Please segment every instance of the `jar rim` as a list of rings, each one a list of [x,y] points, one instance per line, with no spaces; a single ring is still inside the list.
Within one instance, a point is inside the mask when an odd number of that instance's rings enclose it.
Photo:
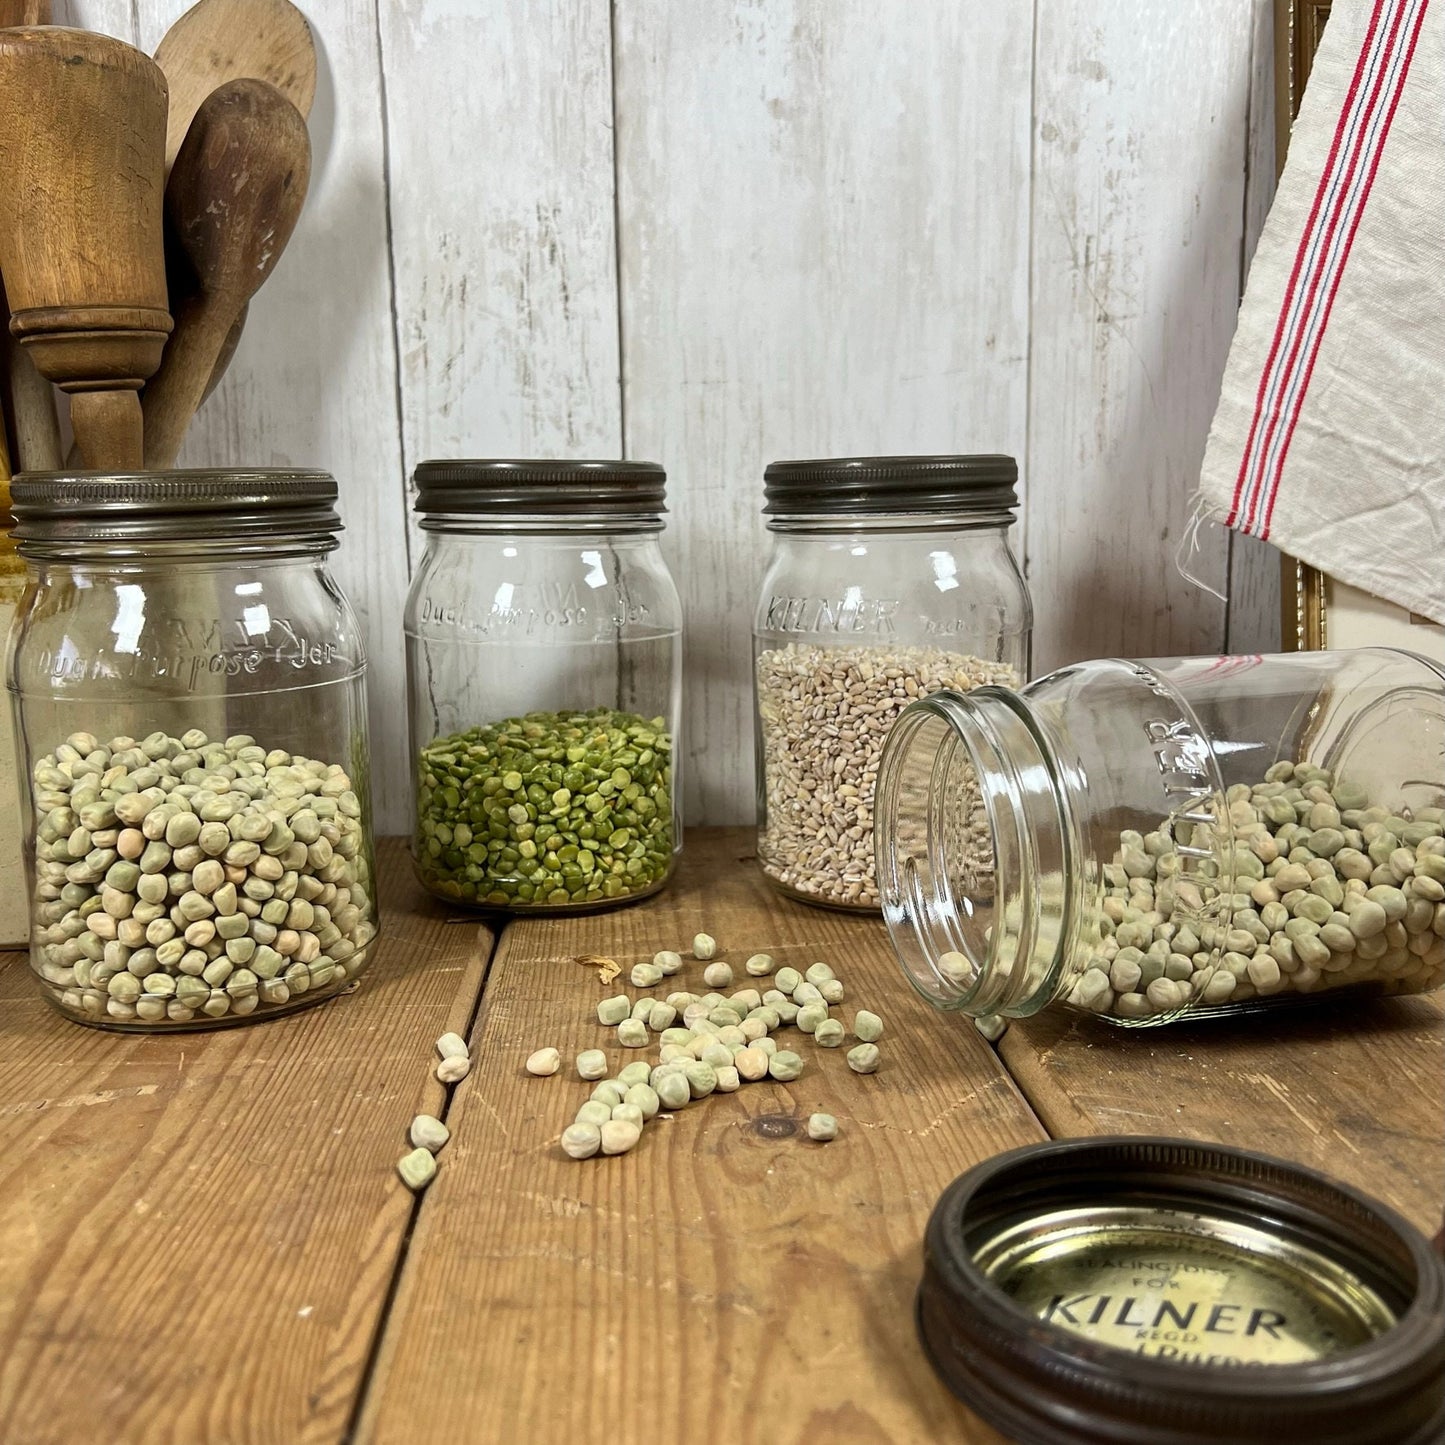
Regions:
[[[957,507],[937,510],[898,510],[875,512],[864,509],[853,510],[778,512],[764,511],[766,530],[776,534],[851,535],[860,533],[898,535],[974,532],[1007,532],[1017,520],[1011,507],[981,507],[974,511]]]
[[[321,470],[236,468],[114,473],[77,471],[27,472],[11,481],[12,534],[24,556],[48,545],[86,546],[148,542],[187,542],[223,538],[243,544],[309,536],[328,541],[343,525],[336,507],[338,488],[334,477]]]

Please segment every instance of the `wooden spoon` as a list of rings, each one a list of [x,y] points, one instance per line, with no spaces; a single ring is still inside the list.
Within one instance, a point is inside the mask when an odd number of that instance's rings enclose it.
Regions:
[[[86,465],[97,469],[131,470],[141,463],[141,414],[136,392],[157,367],[171,320],[166,308],[162,217],[166,82],[156,64],[134,48],[99,34],[60,27],[0,29],[0,263],[13,313],[11,327],[42,375],[72,394],[71,422]]]
[[[226,338],[253,294],[266,280],[290,237],[300,213],[309,181],[310,147],[305,121],[292,103],[264,80],[242,79],[225,83],[203,102],[178,154],[166,192],[166,209],[174,237],[191,266],[198,288],[177,306],[175,329],[160,368],[143,395],[146,468],[172,467],[186,429],[204,395]]]
[[[307,20],[290,0],[201,0],[172,24],[154,54],[170,88],[165,164],[169,173],[199,107],[214,90],[233,79],[257,79],[269,82],[291,102],[304,119],[310,112],[316,85],[317,62],[313,38]]]

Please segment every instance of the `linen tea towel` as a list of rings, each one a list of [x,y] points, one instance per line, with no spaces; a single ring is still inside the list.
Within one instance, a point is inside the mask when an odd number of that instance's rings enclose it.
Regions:
[[[1445,624],[1445,0],[1335,0],[1291,138],[1288,162],[1255,255],[1204,460],[1200,489],[1202,508],[1231,527],[1269,540],[1322,572]]]

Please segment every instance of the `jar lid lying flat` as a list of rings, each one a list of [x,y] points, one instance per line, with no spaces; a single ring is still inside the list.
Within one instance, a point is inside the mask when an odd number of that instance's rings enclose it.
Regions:
[[[840,458],[771,462],[765,470],[765,514],[773,516],[975,515],[1009,513],[1017,504],[1017,465],[1013,457],[998,454]]]
[[[633,519],[659,516],[664,510],[666,472],[662,466],[647,461],[613,460],[482,459],[478,460],[431,460],[420,463],[415,470],[416,497],[415,510],[423,515],[422,528],[441,529],[438,519],[448,514],[465,516],[479,514],[571,518],[580,514]]]
[[[342,529],[336,506],[338,491],[334,478],[322,471],[290,469],[188,469],[131,473],[29,472],[11,481],[14,536],[23,545],[30,542],[184,541],[219,536],[251,540]]]
[[[945,1191],[927,1225],[924,1273],[917,1300],[920,1335],[933,1364],[950,1389],[988,1421],[1027,1445],[1268,1445],[1297,1440],[1316,1445],[1431,1445],[1445,1438],[1445,1264],[1413,1226],[1385,1206],[1309,1170],[1248,1152],[1178,1140],[1128,1137],[1051,1143],[1006,1153],[964,1174]]]

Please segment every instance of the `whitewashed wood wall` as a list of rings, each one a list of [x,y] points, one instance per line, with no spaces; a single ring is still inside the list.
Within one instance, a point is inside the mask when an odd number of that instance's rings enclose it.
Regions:
[[[686,739],[689,821],[736,822],[753,814],[748,629],[767,538],[760,519],[762,465],[773,457],[998,449],[1020,457],[1024,502],[1017,540],[1037,605],[1036,668],[1089,656],[1271,648],[1279,630],[1276,556],[1208,535],[1199,562],[1229,603],[1189,585],[1174,569],[1249,252],[1272,189],[1271,0],[417,0],[302,0],[321,49],[311,201],[285,258],[256,303],[236,363],[197,421],[182,464],[321,465],[339,476],[348,531],[337,569],[370,639],[374,772],[383,826],[399,832],[408,822],[400,613],[419,542],[408,521],[408,473],[427,456],[632,455],[665,462],[670,476],[669,553],[689,612]],[[152,49],[188,0],[69,0],[68,18]]]

